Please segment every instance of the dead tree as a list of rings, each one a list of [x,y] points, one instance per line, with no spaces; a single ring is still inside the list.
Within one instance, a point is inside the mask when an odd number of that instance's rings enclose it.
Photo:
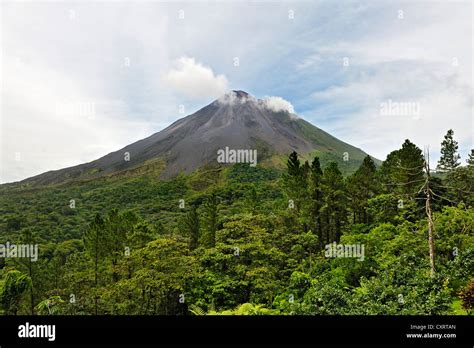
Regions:
[[[431,271],[430,273],[433,278],[435,271],[435,259],[434,241],[433,234],[434,226],[433,221],[431,204],[432,196],[432,192],[430,186],[430,182],[431,178],[430,174],[429,157],[429,148],[426,148],[424,156],[425,158],[424,163],[424,167],[426,174],[426,179],[425,183],[422,188],[423,192],[424,192],[426,197],[425,202],[425,209],[427,217],[428,223],[428,235],[429,251],[430,265]]]

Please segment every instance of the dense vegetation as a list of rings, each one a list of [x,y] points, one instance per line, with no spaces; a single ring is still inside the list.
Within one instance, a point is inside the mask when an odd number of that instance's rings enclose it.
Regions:
[[[450,130],[443,141],[442,155],[436,174],[426,169],[423,152],[407,139],[400,149],[390,153],[379,169],[369,155],[352,175],[344,177],[335,161],[321,167],[319,157],[303,163],[295,152],[288,157],[286,172],[282,173],[274,169],[240,164],[228,167],[206,169],[167,181],[156,180],[157,173],[149,172],[134,176],[113,176],[90,181],[43,187],[0,186],[0,243],[39,244],[39,256],[36,262],[26,258],[0,258],[0,309],[5,314],[147,314],[466,314],[472,310],[474,293],[473,269],[474,243],[474,151],[470,154],[466,165],[461,166],[456,143]],[[343,253],[328,258],[328,245],[363,247],[363,254],[349,256]],[[429,240],[430,216],[434,249],[430,256]]]

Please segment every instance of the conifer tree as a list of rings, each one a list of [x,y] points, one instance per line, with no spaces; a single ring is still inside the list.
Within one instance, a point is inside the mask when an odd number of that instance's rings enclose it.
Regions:
[[[424,160],[422,150],[415,145],[408,139],[402,144],[402,148],[391,152],[383,163],[380,171],[380,175],[388,193],[397,193],[407,195],[412,195],[416,193],[424,182],[424,175],[423,171],[424,165]]]
[[[127,232],[131,233],[133,230],[133,224],[138,218],[132,214],[134,213],[129,213],[125,215],[119,213],[118,209],[112,209],[107,215],[104,221],[104,229],[102,232],[102,248],[107,251],[104,253],[104,257],[109,258],[112,266],[112,279],[116,282],[120,279],[116,269],[119,260],[123,257],[125,250],[125,245],[127,238]]]
[[[207,247],[211,248],[215,246],[215,239],[217,230],[218,216],[218,200],[217,196],[213,193],[206,200],[203,205],[203,219],[202,217],[204,232],[204,243]]]
[[[368,200],[374,196],[378,191],[378,185],[376,175],[376,167],[374,162],[368,154],[364,159],[363,162],[356,172],[348,179],[348,188],[349,198],[352,210],[354,223],[369,223],[369,217],[367,212]]]
[[[196,206],[193,205],[189,211],[188,211],[183,220],[183,226],[185,230],[184,234],[190,237],[189,245],[189,249],[192,250],[196,249],[199,245],[199,217],[197,211]]]
[[[470,153],[468,154],[468,158],[466,159],[466,163],[467,162],[469,166],[474,166],[474,149],[471,149]]]
[[[305,199],[307,192],[307,179],[309,174],[310,168],[308,163],[306,161],[302,166],[296,152],[292,152],[289,157],[287,163],[287,173],[285,173],[283,177],[284,185],[285,190],[289,198],[294,202],[295,210],[298,215],[302,209],[303,201]]]
[[[288,159],[287,164],[288,175],[295,177],[299,176],[301,171],[300,164],[300,162],[298,158],[298,155],[294,150],[290,155]]]
[[[460,157],[458,153],[458,142],[454,140],[453,136],[454,132],[451,128],[444,137],[444,139],[441,145],[441,157],[438,162],[437,170],[444,172],[448,172],[454,169],[460,165],[459,161]]]
[[[322,231],[323,226],[322,225],[321,210],[323,202],[322,201],[323,196],[322,187],[322,181],[323,173],[320,165],[320,161],[318,157],[315,157],[312,162],[310,169],[309,181],[310,181],[309,185],[311,202],[310,211],[310,219],[312,223],[311,225],[314,232],[317,236],[321,244],[323,238]]]
[[[325,224],[325,235],[326,243],[334,241],[339,241],[340,235],[341,237],[342,228],[345,224],[347,219],[346,200],[344,180],[336,162],[330,162],[323,172],[322,182],[323,200],[323,204],[322,208]]]

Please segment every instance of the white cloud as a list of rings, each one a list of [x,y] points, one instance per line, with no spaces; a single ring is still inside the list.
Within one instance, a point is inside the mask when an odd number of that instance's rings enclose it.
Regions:
[[[265,107],[271,110],[276,112],[283,111],[289,112],[290,114],[294,114],[294,108],[292,104],[288,101],[282,98],[283,97],[272,96],[268,96],[263,99],[263,103]]]
[[[281,97],[275,96],[267,96],[262,99],[258,99],[241,91],[230,91],[219,98],[218,101],[221,104],[229,105],[242,104],[247,102],[252,101],[256,103],[261,107],[263,107],[275,112],[284,111],[290,113],[291,118],[298,118],[296,114],[293,106],[290,102],[286,100]]]
[[[428,8],[419,9],[420,3],[406,4],[403,8],[407,17],[403,20],[396,19],[397,11],[391,11],[388,19],[372,33],[353,40],[337,40],[318,46],[296,67],[308,71],[321,71],[320,64],[326,64],[323,69],[333,64],[342,67],[333,71],[333,75],[339,77],[338,81],[311,94],[316,107],[308,115],[318,115],[313,120],[334,135],[361,148],[380,159],[384,159],[388,153],[400,147],[406,137],[421,147],[431,146],[431,158],[434,165],[439,154],[440,144],[446,131],[452,128],[459,143],[461,155],[465,158],[468,149],[473,143],[473,126],[472,81],[472,51],[467,39],[463,39],[461,33],[471,31],[471,5],[460,2],[452,3],[434,3]],[[404,103],[417,103],[420,107],[420,116],[383,116],[380,112],[380,104],[389,100]],[[350,57],[350,65],[343,68],[341,62],[342,57]]]
[[[184,20],[178,16],[181,5],[168,2],[97,2],[71,5],[66,2],[43,2],[36,4],[29,2],[8,2],[2,5],[3,100],[1,108],[4,117],[1,132],[0,182],[18,180],[46,171],[90,161],[161,129],[177,119],[198,109],[229,90],[229,84],[263,95],[278,95],[290,100],[303,115],[332,134],[382,159],[408,137],[421,146],[431,144],[434,151],[448,127],[453,129],[462,150],[473,145],[472,98],[472,71],[471,34],[471,15],[472,4],[468,1],[425,4],[419,1],[402,3],[406,19],[398,19],[399,3],[365,1],[337,6],[320,2],[300,2],[292,5],[296,15],[294,20],[288,20],[288,4],[271,4],[272,11],[268,11],[268,3],[218,3],[200,2],[186,4]],[[420,103],[420,119],[380,116],[380,103],[388,100]],[[56,114],[56,105],[95,102],[95,120]],[[274,99],[268,102],[270,108],[292,111],[291,104]],[[350,57],[350,66],[342,68],[342,57]],[[21,153],[21,162],[14,161],[16,151]],[[234,66],[234,57],[239,57],[240,65]],[[124,58],[129,58],[130,66],[124,66]],[[24,66],[15,68],[17,58]],[[458,67],[452,64],[454,57],[459,61]]]
[[[228,89],[228,79],[223,75],[215,75],[211,68],[203,65],[195,60],[194,58],[186,57],[181,57],[176,62],[176,67],[171,70],[165,75],[164,80],[173,88],[187,97],[194,98],[199,98],[218,97],[225,93]]]
[[[10,3],[5,5],[3,17],[2,70],[0,150],[0,183],[16,181],[51,170],[55,170],[94,160],[153,133],[155,124],[138,117],[128,101],[122,90],[130,91],[129,86],[122,82],[128,76],[123,57],[132,57],[130,71],[136,63],[128,41],[124,40],[120,47],[104,45],[111,37],[123,35],[122,27],[113,25],[116,21],[111,17],[104,16],[101,27],[96,25],[98,12],[91,11],[90,6],[80,5],[74,8],[75,17],[71,19],[70,7],[63,4],[18,4]],[[6,13],[17,13],[20,5],[23,14],[20,18]],[[155,37],[162,36],[158,29],[154,31]],[[121,14],[122,7],[116,7],[116,13]],[[103,57],[114,57],[105,63]]]
[[[78,84],[69,83],[71,78],[45,66],[39,66],[34,63],[24,64],[12,62],[7,58],[3,63],[11,68],[3,72],[4,84],[2,112],[7,116],[2,119],[1,138],[2,144],[0,181],[14,181],[50,170],[58,169],[90,161],[150,134],[152,130],[148,123],[124,118],[127,113],[127,105],[121,100],[113,100],[101,95],[91,93]]]
[[[398,69],[382,69],[374,71],[372,75],[357,79],[340,86],[333,86],[313,94],[314,99],[324,105],[320,110],[314,110],[322,115],[340,114],[329,120],[328,127],[332,134],[362,148],[383,161],[389,152],[399,148],[404,140],[408,138],[420,147],[430,146],[433,165],[439,155],[440,145],[444,135],[449,128],[455,131],[455,139],[459,141],[463,157],[471,143],[472,129],[468,125],[472,123],[472,102],[470,94],[470,88],[461,82],[464,78],[453,68],[444,70],[440,65],[434,71],[446,73],[447,76],[431,74],[422,66],[410,68],[410,74],[402,74],[406,66],[402,66]],[[416,103],[419,107],[419,113],[385,115],[381,112],[382,103],[386,103],[390,100],[397,103]],[[404,90],[399,86],[408,86]]]

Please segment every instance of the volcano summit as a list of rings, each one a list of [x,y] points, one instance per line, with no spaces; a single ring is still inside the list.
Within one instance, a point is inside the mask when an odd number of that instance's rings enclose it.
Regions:
[[[165,129],[91,162],[59,170],[47,172],[22,181],[33,184],[51,184],[74,180],[84,180],[138,168],[153,160],[161,160],[164,164],[161,174],[161,178],[169,178],[181,173],[189,173],[208,165],[219,165],[217,158],[218,149],[250,149],[258,151],[258,165],[282,166],[287,155],[294,151],[298,152],[302,157],[318,155],[323,164],[331,160],[338,162],[342,171],[350,172],[356,169],[367,154],[355,147],[341,141],[297,116],[294,112],[290,104],[278,97],[276,103],[269,99],[258,99],[243,91],[238,90],[229,92],[196,112],[176,121]]]

